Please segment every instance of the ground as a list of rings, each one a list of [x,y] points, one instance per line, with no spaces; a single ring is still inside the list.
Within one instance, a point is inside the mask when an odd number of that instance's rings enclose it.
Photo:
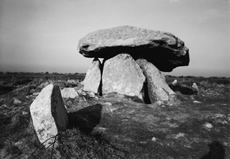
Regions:
[[[29,108],[31,104],[41,90],[48,84],[52,82],[58,85],[61,89],[65,87],[78,87],[80,81],[84,79],[84,74],[57,74],[9,73],[1,73],[0,78],[0,158],[77,158],[81,159],[96,158],[155,158],[182,159],[186,158],[195,159],[226,159],[230,158],[230,94],[230,78],[220,77],[182,77],[166,76],[167,83],[170,84],[177,78],[178,83],[177,87],[170,85],[175,91],[180,102],[176,102],[170,105],[161,103],[149,104],[140,103],[134,99],[120,97],[112,95],[105,98],[100,96],[96,99],[84,95],[74,99],[63,99],[68,111],[70,125],[67,131],[60,133],[57,138],[58,147],[45,149],[38,141],[33,128],[30,115]],[[196,92],[191,89],[194,82],[198,85],[199,90]]]

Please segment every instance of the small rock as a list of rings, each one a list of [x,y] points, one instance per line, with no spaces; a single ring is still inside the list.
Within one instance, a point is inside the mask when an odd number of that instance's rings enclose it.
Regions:
[[[174,137],[177,139],[181,137],[184,137],[186,135],[183,133],[179,133]]]
[[[170,123],[168,124],[170,128],[175,128],[179,127],[179,125],[175,123]]]
[[[147,142],[145,141],[141,141],[140,144],[147,144]]]
[[[155,142],[156,140],[155,136],[154,138],[153,136],[151,140]]]
[[[75,90],[78,94],[82,94],[83,89],[82,91],[82,89],[77,89],[76,87],[74,88]]]
[[[18,147],[20,147],[24,144],[20,141],[16,142],[13,144]]]
[[[193,103],[200,104],[202,102],[195,100],[194,99]]]
[[[13,104],[20,104],[22,102],[16,98],[13,98]]]
[[[176,83],[178,83],[176,79],[172,82],[173,87],[174,86],[178,84]]]
[[[81,94],[82,96],[86,96],[86,92],[84,91],[82,91]]]
[[[79,81],[77,80],[75,80],[71,79],[70,81],[70,79],[68,80],[67,81],[68,84],[77,85]]]
[[[197,91],[199,90],[197,84],[195,83],[193,83],[192,88]]]
[[[92,98],[95,98],[95,96],[94,92],[90,92],[92,91],[88,92],[87,91],[87,95]]]
[[[65,88],[61,90],[61,94],[63,98],[74,98],[78,97],[78,93],[76,92],[74,88]]]
[[[159,100],[155,102],[157,105],[163,105],[164,103],[165,102]]]
[[[208,123],[205,123],[204,126],[209,129],[213,128],[212,124]]]
[[[39,93],[40,92],[35,92],[34,91],[33,96],[37,96]]]
[[[108,102],[106,102],[103,104],[110,106],[112,106],[112,103]]]
[[[22,111],[22,115],[27,115],[28,113],[29,112]]]
[[[97,131],[101,132],[105,132],[107,128],[101,127],[97,127],[97,129],[96,127]]]

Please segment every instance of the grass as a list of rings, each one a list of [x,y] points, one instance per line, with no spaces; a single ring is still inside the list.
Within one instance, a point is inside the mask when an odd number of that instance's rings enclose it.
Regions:
[[[132,149],[127,147],[125,142],[120,143],[116,143],[110,140],[106,137],[100,134],[88,134],[80,130],[76,127],[60,133],[57,141],[59,145],[53,149],[45,149],[39,142],[33,128],[29,111],[29,107],[34,99],[36,97],[32,94],[40,91],[45,85],[52,81],[59,85],[61,88],[66,87],[73,87],[77,85],[66,81],[69,79],[76,79],[80,82],[84,76],[65,74],[67,75],[55,74],[0,74],[0,131],[1,129],[0,138],[0,158],[6,158],[10,159],[17,158],[62,158],[67,159],[71,158],[88,159],[127,158],[132,158]],[[209,78],[197,77],[179,77],[167,76],[166,79],[169,84],[175,79],[177,79],[179,84],[190,88],[195,81],[199,88],[199,94],[196,96],[198,100],[210,102],[210,105],[205,105],[203,109],[208,110],[212,103],[214,102],[223,104],[224,101],[227,105],[230,101],[229,94],[226,92],[230,92],[230,78],[222,78],[213,77]],[[166,144],[162,145],[159,143],[155,143],[155,149],[154,151],[159,158],[163,156],[167,157],[167,153],[162,150]],[[68,107],[79,101],[75,99],[64,100]],[[12,98],[14,97],[18,99],[23,103],[19,104],[14,104]],[[178,151],[174,151],[169,147],[165,147],[165,150],[169,151],[168,153],[179,153]],[[185,131],[189,131],[189,128],[194,127],[189,125],[181,125]],[[192,97],[188,95],[180,95],[183,100]],[[222,139],[224,139],[226,129],[223,127]],[[150,151],[149,148],[142,145],[143,149],[146,148],[146,153]],[[191,124],[199,125],[195,119]],[[227,108],[222,108],[227,111],[230,110]],[[144,153],[139,155],[143,157]],[[220,120],[219,118],[214,120]]]
[[[1,158],[25,158],[23,157],[32,158],[63,158],[67,159],[71,158],[84,159],[88,159],[95,158],[93,159],[114,158],[125,158],[125,153],[121,150],[113,145],[108,141],[107,141],[100,136],[100,134],[96,134],[92,135],[83,133],[77,128],[73,128],[59,134],[58,133],[58,138],[57,142],[60,144],[55,148],[53,149],[51,144],[51,149],[45,149],[38,141],[33,128],[29,115],[25,116],[17,114],[15,114],[11,119],[8,126],[4,128],[4,133],[9,134],[5,136],[0,136],[5,138],[1,147]]]
[[[36,135],[31,122],[31,118],[29,112],[29,107],[35,97],[33,95],[34,92],[39,92],[43,88],[38,87],[43,84],[51,81],[61,85],[64,83],[63,87],[73,86],[73,83],[69,84],[65,81],[69,79],[69,77],[65,78],[66,80],[61,80],[56,76],[51,79],[47,79],[45,75],[44,78],[33,78],[31,81],[31,76],[19,78],[17,82],[17,78],[11,74],[10,77],[3,77],[3,84],[7,84],[9,86],[6,88],[2,86],[3,89],[0,100],[0,109],[2,110],[0,113],[0,129],[3,130],[0,136],[0,158],[59,158],[64,158],[68,159],[71,158],[88,159],[93,158],[97,159],[108,158],[122,158],[125,156],[124,153],[117,148],[114,148],[112,144],[100,137],[100,135],[92,135],[86,134],[82,132],[77,128],[70,129],[65,132],[60,133],[58,136],[58,140],[59,146],[53,149],[45,149],[39,142]],[[23,103],[17,105],[13,104],[12,97],[15,97]],[[9,91],[8,87],[12,88]],[[17,74],[16,76],[21,76]]]

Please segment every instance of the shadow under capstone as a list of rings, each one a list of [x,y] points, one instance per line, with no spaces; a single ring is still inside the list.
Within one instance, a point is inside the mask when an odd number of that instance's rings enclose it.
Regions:
[[[68,128],[79,128],[79,130],[87,134],[91,133],[96,125],[100,123],[101,118],[101,114],[102,106],[101,104],[97,104],[95,105],[94,105],[87,107],[75,112],[72,112],[68,113],[68,116],[69,124]]]
[[[99,49],[91,51],[95,53],[89,53],[91,52],[89,51],[84,51],[91,45],[85,45],[80,48],[79,52],[85,56],[86,57],[93,57],[95,56],[91,56],[97,54],[95,55],[99,58],[104,58],[105,60],[113,57],[121,53],[127,53],[129,54],[136,60],[141,58],[148,59],[148,61],[154,64],[160,71],[169,72],[170,72],[175,68],[179,66],[187,66],[190,60],[189,58],[189,54],[187,53],[186,52],[186,56],[176,56],[172,53],[172,49],[159,47],[164,45],[165,43],[161,41],[158,41],[158,43],[155,39],[154,42],[156,42],[160,45],[157,47],[153,47],[152,44],[148,44],[139,46],[131,47],[133,46],[117,46],[103,47]],[[173,62],[168,62],[170,61],[175,61]]]

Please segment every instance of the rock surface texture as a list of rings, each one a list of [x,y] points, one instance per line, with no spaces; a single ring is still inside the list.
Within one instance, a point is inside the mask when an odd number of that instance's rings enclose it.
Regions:
[[[46,147],[47,147],[54,143],[55,139],[55,137],[58,133],[58,131],[61,131],[66,129],[68,124],[68,119],[67,112],[64,106],[59,87],[52,84],[50,84],[43,89],[33,102],[30,107],[30,111],[33,123],[33,125],[39,140]]]
[[[145,78],[142,72],[142,71],[138,65],[129,54],[120,54],[118,55],[105,61],[103,69],[102,80],[102,95],[115,92],[120,94],[142,98],[141,93],[143,88],[143,84],[145,80]]]
[[[188,49],[184,46],[184,42],[172,34],[167,32],[149,30],[130,26],[122,26],[118,27],[96,31],[89,34],[82,38],[79,42],[79,46],[80,53],[86,57],[110,58],[118,54],[125,52],[131,55],[136,59],[143,58],[154,64],[159,70],[168,72],[172,71],[176,67],[181,66],[185,66],[189,64],[189,56]]]
[[[151,63],[144,59],[139,59],[136,61],[137,63],[143,71],[144,74],[147,80],[147,85],[149,100],[150,98],[151,103],[153,103],[157,101],[169,101],[175,94],[168,85],[165,80],[165,78],[163,74]]]
[[[84,87],[83,88],[84,91],[92,91],[90,92],[98,93],[101,80],[101,65],[100,61],[96,58],[95,58],[92,63],[90,67],[87,71],[85,78],[83,82]]]

